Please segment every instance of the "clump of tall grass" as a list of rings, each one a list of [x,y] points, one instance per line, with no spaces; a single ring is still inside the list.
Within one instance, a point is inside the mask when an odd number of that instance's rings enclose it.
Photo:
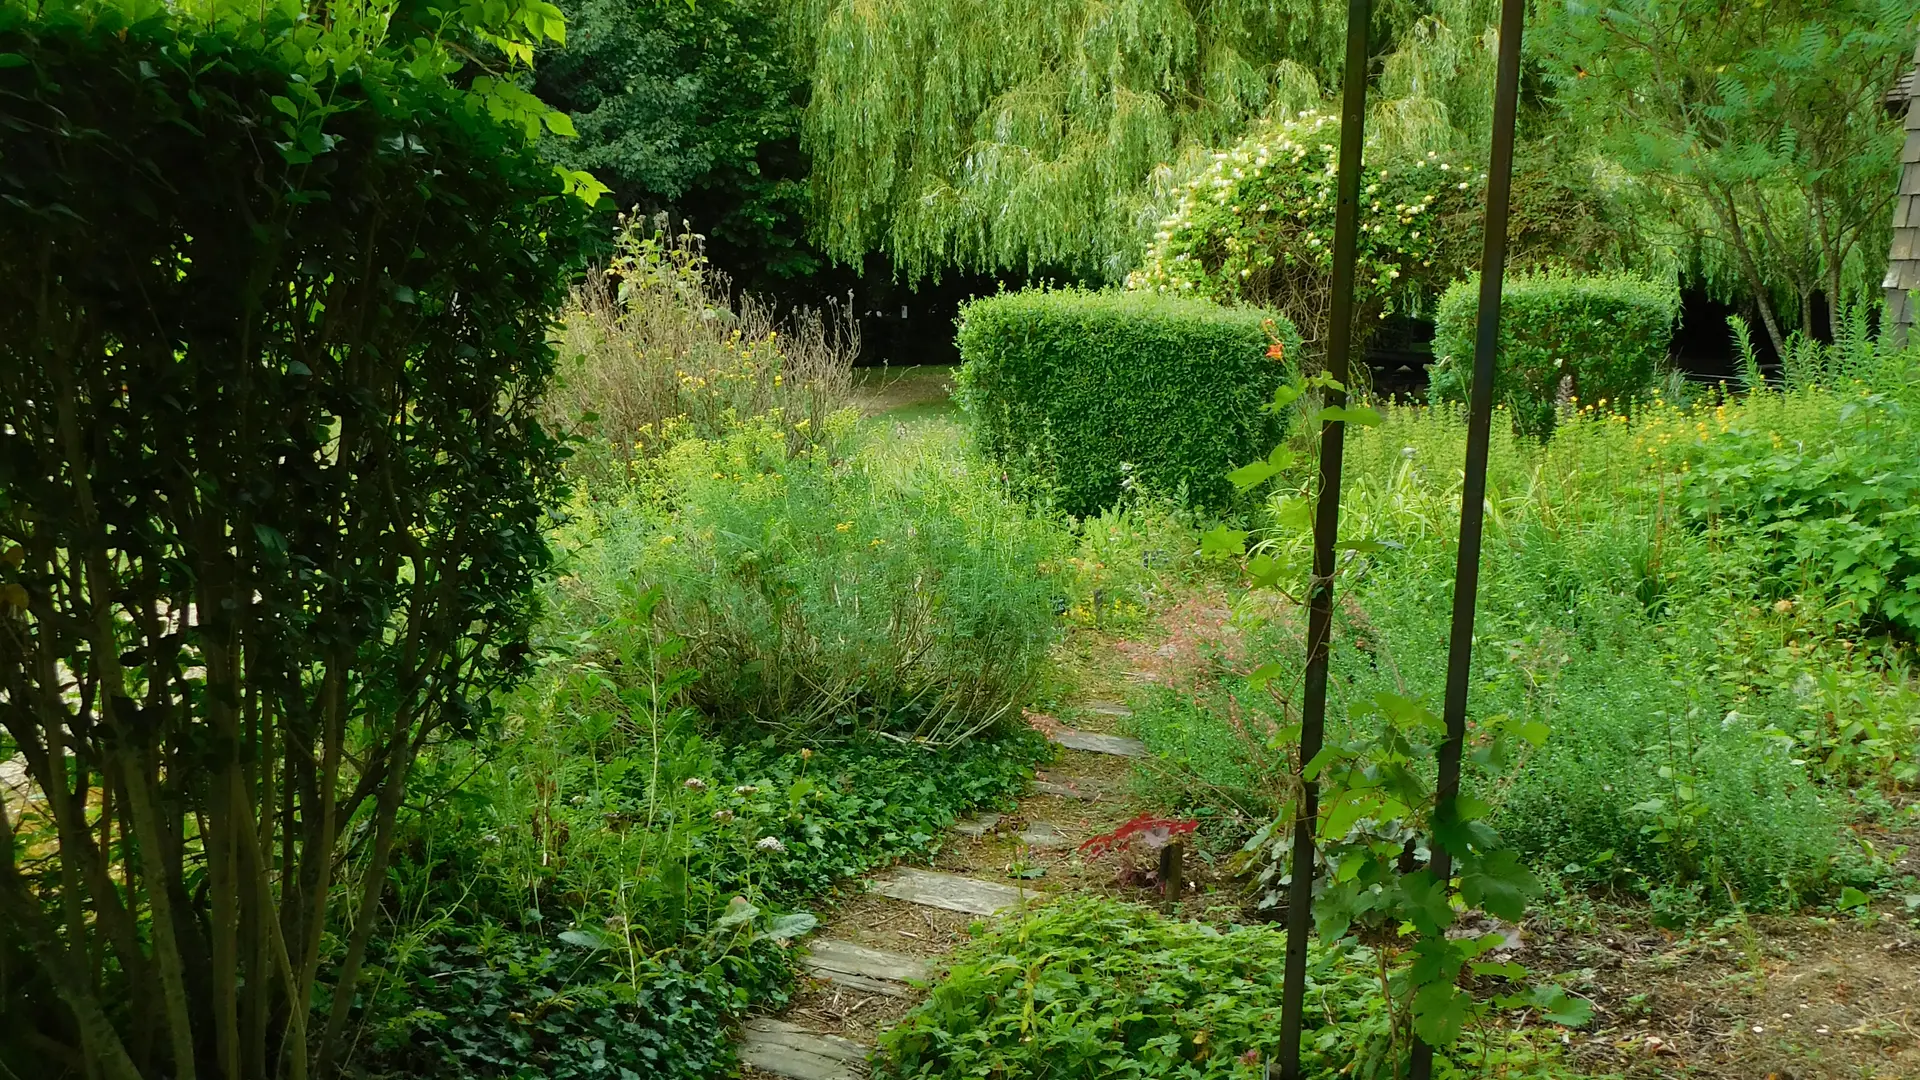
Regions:
[[[560,589],[559,614],[579,624],[595,625],[630,581],[662,586],[661,627],[686,640],[687,660],[703,673],[689,693],[709,718],[722,727],[742,724],[809,740],[844,739],[869,731],[943,745],[964,741],[1016,711],[1037,674],[1055,630],[1048,570],[1061,550],[1059,530],[1006,496],[991,471],[956,447],[960,432],[950,424],[923,425],[913,437],[860,428],[849,413],[831,419],[818,444],[790,455],[780,426],[770,419],[744,423],[718,439],[686,438],[635,468],[631,482],[576,502],[560,539],[571,574]]]
[[[574,292],[559,329],[563,365],[558,387],[550,394],[545,408],[550,425],[582,435],[585,446],[576,463],[591,476],[614,473],[670,444],[677,435],[716,437],[745,420],[768,417],[782,423],[792,452],[816,438],[831,414],[847,405],[859,343],[858,323],[851,310],[840,305],[783,312],[749,293],[735,293],[727,275],[709,264],[699,234],[668,231],[665,219],[623,215],[608,265],[587,275]]]

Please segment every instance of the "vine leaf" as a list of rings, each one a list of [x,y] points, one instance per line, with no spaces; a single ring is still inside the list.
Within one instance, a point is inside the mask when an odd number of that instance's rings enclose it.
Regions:
[[[1497,850],[1475,861],[1461,873],[1461,894],[1468,904],[1506,921],[1517,921],[1523,917],[1527,901],[1541,891],[1540,883],[1533,873],[1520,862],[1512,850]]]
[[[1220,525],[1201,535],[1200,553],[1204,556],[1209,555],[1239,556],[1244,553],[1246,541],[1249,535],[1248,531],[1232,529],[1224,525]]]
[[[1469,1014],[1471,1002],[1467,995],[1448,981],[1425,984],[1414,996],[1412,1007],[1415,1032],[1430,1046],[1443,1047],[1452,1045],[1459,1036]]]
[[[1541,1009],[1542,1020],[1569,1027],[1583,1027],[1593,1019],[1593,1008],[1589,1001],[1567,993],[1563,988],[1548,983],[1535,987],[1533,994],[1533,1003]]]

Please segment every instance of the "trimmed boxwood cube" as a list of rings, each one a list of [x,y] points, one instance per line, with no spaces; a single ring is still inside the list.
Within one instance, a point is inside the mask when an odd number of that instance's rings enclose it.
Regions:
[[[1669,352],[1680,300],[1675,285],[1630,275],[1575,276],[1566,273],[1510,277],[1503,285],[1500,349],[1496,364],[1493,400],[1508,407],[1517,432],[1544,437],[1552,431],[1562,383],[1583,403],[1627,404],[1650,391]],[[1477,276],[1449,286],[1436,307],[1435,361],[1430,373],[1430,400],[1465,400],[1472,372],[1479,285]]]
[[[1182,497],[1201,508],[1218,508],[1234,497],[1225,473],[1255,457],[1265,456],[1281,434],[1278,421],[1263,409],[1286,376],[1298,337],[1292,324],[1273,312],[1151,293],[1034,289],[978,299],[964,306],[957,340],[964,365],[958,379],[960,401],[989,457],[1019,491],[1051,497],[1057,507],[1075,516],[1096,513],[1114,504],[1127,474],[1149,491]]]

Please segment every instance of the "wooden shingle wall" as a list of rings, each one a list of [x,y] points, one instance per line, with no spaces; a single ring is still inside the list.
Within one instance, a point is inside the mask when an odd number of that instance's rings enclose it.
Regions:
[[[1892,218],[1892,239],[1888,269],[1883,283],[1887,313],[1900,340],[1905,340],[1907,329],[1916,321],[1912,291],[1920,289],[1920,109],[1912,108],[1911,95],[1917,72],[1911,72],[1903,79],[1906,139],[1901,154],[1901,175]],[[1920,71],[1920,49],[1916,49],[1915,66]]]

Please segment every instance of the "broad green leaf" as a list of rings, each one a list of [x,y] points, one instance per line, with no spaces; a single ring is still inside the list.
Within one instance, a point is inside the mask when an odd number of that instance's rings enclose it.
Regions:
[[[1445,884],[1436,880],[1431,870],[1423,869],[1403,876],[1399,883],[1406,905],[1406,917],[1418,927],[1423,934],[1436,934],[1451,926],[1456,917]]]
[[[1263,553],[1256,555],[1248,561],[1246,569],[1255,587],[1271,587],[1277,584],[1285,569],[1281,563],[1269,555]]]
[[[730,929],[751,922],[759,913],[759,909],[742,897],[736,895],[729,903],[724,913],[716,923],[719,929]]]
[[[1321,831],[1323,837],[1330,841],[1336,841],[1344,837],[1360,818],[1371,816],[1378,806],[1379,800],[1377,795],[1350,789],[1332,794],[1329,804],[1324,810]]]
[[[1837,910],[1847,911],[1863,907],[1869,903],[1869,897],[1864,891],[1852,886],[1845,886],[1842,890],[1836,904]]]
[[[622,944],[619,940],[603,932],[584,928],[563,931],[557,937],[564,943],[595,951],[602,951],[615,948]]]
[[[1201,535],[1201,555],[1225,555],[1238,556],[1244,553],[1246,540],[1249,534],[1245,531],[1232,529],[1224,525],[1220,525]]]
[[[1312,503],[1309,499],[1297,497],[1289,497],[1280,501],[1273,514],[1275,524],[1280,528],[1304,531],[1310,531],[1312,527]]]
[[[1509,922],[1516,922],[1524,917],[1527,901],[1540,893],[1541,886],[1534,874],[1520,862],[1512,850],[1498,850],[1484,857],[1473,860],[1460,874],[1462,896],[1468,904]]]
[[[1485,819],[1492,811],[1492,805],[1485,800],[1469,794],[1461,793],[1455,797],[1455,813],[1458,819],[1464,822]]]
[[[1510,980],[1517,980],[1526,976],[1527,970],[1525,966],[1516,962],[1474,962],[1468,966],[1474,975],[1482,977],[1497,977]]]
[[[818,918],[809,912],[795,912],[775,917],[771,920],[766,931],[767,936],[779,940],[790,940],[804,935],[814,929],[818,924]]]
[[[1415,1033],[1429,1045],[1443,1049],[1452,1045],[1458,1038],[1470,1014],[1471,999],[1451,982],[1426,984],[1415,994],[1412,1005]]]
[[[554,110],[547,113],[544,118],[547,128],[555,134],[565,137],[577,137],[577,131],[571,117],[563,111]]]
[[[1263,483],[1282,471],[1264,459],[1229,471],[1226,478],[1241,491],[1246,491]]]
[[[1569,994],[1560,986],[1549,984],[1543,984],[1535,987],[1530,997],[1532,1004],[1541,1010],[1542,1020],[1569,1027],[1583,1027],[1592,1020],[1593,1010],[1590,1001]]]

